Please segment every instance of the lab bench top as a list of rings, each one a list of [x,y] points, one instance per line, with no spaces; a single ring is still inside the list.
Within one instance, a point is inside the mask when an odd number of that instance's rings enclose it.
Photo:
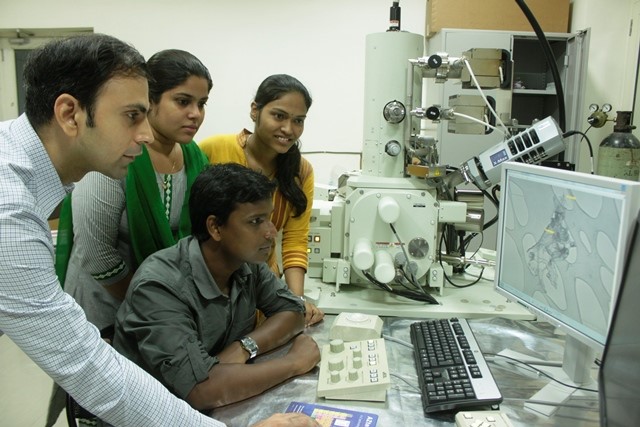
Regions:
[[[377,426],[454,426],[455,411],[424,415],[412,351],[406,344],[410,344],[410,324],[418,319],[413,318],[383,317],[383,333],[389,367],[392,377],[385,402],[373,402],[330,400],[317,397],[318,367],[306,374],[287,381],[258,396],[214,410],[210,415],[230,426],[248,426],[277,412],[284,412],[292,401],[315,404],[377,414],[378,418]],[[530,357],[561,361],[564,347],[564,335],[553,326],[545,322],[497,317],[469,318],[469,323],[490,367],[504,399],[499,409],[507,413],[514,426],[553,426],[594,427],[599,425],[599,405],[597,393],[585,392],[582,397],[572,397],[551,416],[547,417],[524,407],[525,403],[538,391],[551,381],[544,376],[533,374],[503,358],[488,355],[505,350],[511,350]],[[307,328],[306,333],[314,338],[320,347],[329,343],[329,330],[336,316],[329,314],[320,324]],[[255,362],[284,355],[286,346],[268,354],[259,356]],[[593,377],[597,377],[594,364]]]

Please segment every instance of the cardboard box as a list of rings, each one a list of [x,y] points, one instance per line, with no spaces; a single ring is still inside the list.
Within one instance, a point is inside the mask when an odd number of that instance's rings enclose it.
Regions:
[[[427,15],[425,36],[430,37],[442,29],[448,28],[518,31],[534,32],[534,30],[515,0],[427,0]],[[569,28],[570,0],[524,0],[544,32],[567,33]]]

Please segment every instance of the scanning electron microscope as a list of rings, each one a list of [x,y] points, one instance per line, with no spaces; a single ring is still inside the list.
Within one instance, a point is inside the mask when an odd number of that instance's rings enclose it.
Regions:
[[[474,303],[473,297],[453,295],[458,289],[447,292],[446,278],[462,271],[460,266],[484,262],[465,258],[464,248],[458,243],[465,234],[481,233],[484,225],[484,198],[487,190],[499,182],[502,162],[511,161],[538,163],[565,150],[561,130],[551,116],[512,136],[507,133],[503,141],[458,165],[440,165],[435,138],[421,134],[423,120],[450,120],[449,131],[483,134],[499,118],[486,98],[467,95],[451,100],[449,107],[423,106],[423,84],[427,78],[441,83],[448,79],[459,79],[464,88],[499,87],[504,80],[504,70],[512,70],[500,49],[472,49],[455,58],[441,52],[424,58],[424,36],[407,32],[389,31],[367,35],[366,39],[364,125],[361,170],[340,176],[338,187],[328,200],[314,201],[308,250],[309,254],[307,289],[318,283],[323,295],[318,296],[318,305],[327,312],[356,311],[385,315],[406,315],[418,317],[438,317],[465,312],[446,306],[453,301]],[[477,298],[484,301],[493,290],[485,286]],[[490,303],[492,311],[509,303],[502,300]],[[512,317],[527,318],[528,312],[516,310]],[[339,299],[350,295],[352,299],[341,304]],[[398,309],[409,306],[408,312]]]

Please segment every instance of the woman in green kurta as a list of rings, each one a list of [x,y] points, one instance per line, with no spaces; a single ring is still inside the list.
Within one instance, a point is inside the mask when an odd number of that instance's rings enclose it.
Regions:
[[[213,82],[206,67],[192,54],[179,50],[164,50],[153,55],[147,62],[150,74],[149,85],[150,108],[147,116],[155,139],[142,149],[142,154],[130,165],[127,177],[121,180],[115,180],[97,173],[90,173],[76,185],[71,197],[66,199],[61,210],[59,230],[56,251],[56,270],[63,286],[85,310],[88,320],[102,330],[114,324],[116,312],[123,298],[137,266],[149,255],[160,249],[173,245],[179,238],[190,234],[191,230],[188,208],[189,189],[195,178],[208,165],[208,160],[199,149],[193,139],[204,119],[205,107]],[[52,401],[49,418],[57,418],[60,409],[55,409]],[[131,120],[130,112],[123,112],[123,120]]]

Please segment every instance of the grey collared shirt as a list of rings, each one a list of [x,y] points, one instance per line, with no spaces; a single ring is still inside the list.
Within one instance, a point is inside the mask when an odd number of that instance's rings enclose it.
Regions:
[[[114,345],[117,350],[144,368],[179,396],[185,399],[196,384],[208,378],[210,368],[219,362],[216,355],[231,343],[252,331],[255,326],[255,313],[258,308],[268,317],[283,311],[304,312],[304,306],[301,300],[290,292],[284,282],[275,276],[266,264],[244,264],[231,276],[229,296],[222,294],[206,267],[197,239],[187,236],[170,248],[159,251],[147,258],[139,268],[131,283],[126,297],[117,314]]]

